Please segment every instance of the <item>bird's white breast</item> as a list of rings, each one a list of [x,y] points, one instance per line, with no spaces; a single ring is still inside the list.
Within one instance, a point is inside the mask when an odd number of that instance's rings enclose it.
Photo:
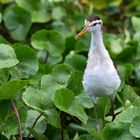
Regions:
[[[117,72],[109,55],[107,51],[105,49],[103,54],[102,54],[94,52],[89,52],[89,56],[86,68],[84,73],[83,80],[83,84],[84,88],[86,91],[93,99],[97,97],[98,96],[109,96],[111,99],[119,87],[120,85],[120,79]]]

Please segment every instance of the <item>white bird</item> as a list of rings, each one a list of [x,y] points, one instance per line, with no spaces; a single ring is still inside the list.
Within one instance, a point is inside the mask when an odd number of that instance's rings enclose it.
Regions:
[[[92,99],[94,104],[96,121],[96,128],[98,132],[99,130],[99,126],[97,123],[96,103],[96,97],[105,96],[109,97],[111,99],[112,103],[113,114],[112,119],[113,120],[115,116],[114,115],[114,108],[113,103],[114,105],[115,94],[117,91],[120,85],[121,81],[116,69],[111,59],[109,54],[104,45],[102,33],[102,21],[99,17],[95,16],[89,16],[85,21],[85,26],[81,32],[75,37],[78,38],[83,35],[87,32],[90,31],[91,33],[91,42],[89,51],[88,56],[87,64],[86,68],[84,72],[83,80],[82,82],[85,90],[89,95]]]

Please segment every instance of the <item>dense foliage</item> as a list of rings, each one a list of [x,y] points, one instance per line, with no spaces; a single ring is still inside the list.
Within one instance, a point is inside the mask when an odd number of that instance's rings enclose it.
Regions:
[[[140,0],[51,0],[0,0],[0,88],[0,140],[17,140],[19,136],[18,126],[22,125],[22,131],[23,139],[50,140],[136,140],[140,139],[140,87]],[[111,123],[111,107],[109,99],[104,97],[98,98],[97,107],[98,120],[101,128],[101,132],[96,132],[95,127],[95,117],[92,102],[90,98],[85,92],[81,83],[84,69],[86,64],[88,50],[90,45],[90,33],[78,40],[74,40],[76,35],[84,25],[84,19],[90,15],[97,15],[101,17],[104,23],[104,39],[105,45],[109,52],[117,68],[122,81],[121,86],[116,94],[115,105],[115,110],[116,116],[115,120]],[[19,113],[19,118],[17,112],[15,113],[16,108]]]

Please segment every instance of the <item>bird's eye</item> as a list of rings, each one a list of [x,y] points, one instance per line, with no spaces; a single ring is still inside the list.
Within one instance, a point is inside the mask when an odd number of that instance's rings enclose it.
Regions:
[[[94,23],[93,26],[96,26],[97,24],[98,23]]]

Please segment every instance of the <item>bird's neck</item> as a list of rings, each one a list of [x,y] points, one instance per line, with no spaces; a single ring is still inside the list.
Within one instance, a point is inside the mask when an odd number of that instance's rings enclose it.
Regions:
[[[103,41],[102,31],[95,31],[97,32],[92,32],[91,34],[91,38],[90,51],[91,53],[98,52],[96,53],[101,53],[105,51],[105,49]]]

